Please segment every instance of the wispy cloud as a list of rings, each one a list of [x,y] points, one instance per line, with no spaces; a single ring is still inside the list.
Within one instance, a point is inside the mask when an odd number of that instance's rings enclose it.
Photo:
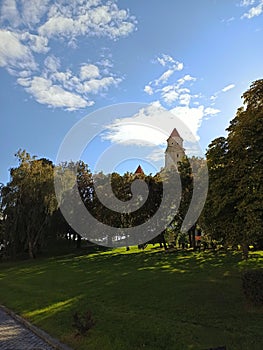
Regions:
[[[204,116],[213,116],[218,114],[219,112],[220,114],[220,110],[212,107],[209,107],[205,108],[204,112]]]
[[[234,88],[236,86],[234,84],[230,84],[228,85],[221,90],[222,92],[226,92]]]
[[[162,54],[161,56],[157,58],[154,62],[158,63],[162,66],[166,68],[166,69],[159,77],[154,80],[150,82],[144,87],[144,91],[150,95],[153,94],[154,90],[159,86],[161,86],[166,83],[171,76],[177,71],[181,71],[183,68],[183,63],[175,60],[172,56],[166,54]]]
[[[190,134],[186,132],[183,138],[191,143],[193,137],[197,140],[199,139],[198,132],[203,119],[215,116],[220,113],[220,109],[212,107],[219,93],[227,91],[234,88],[235,84],[230,84],[224,87],[221,91],[214,94],[214,99],[207,103],[208,98],[206,98],[196,91],[194,87],[197,78],[188,73],[183,75],[184,64],[179,62],[169,55],[161,55],[156,61],[164,67],[169,67],[160,77],[146,84],[144,88],[145,93],[153,97],[158,102],[160,106],[166,106],[170,115],[174,115],[178,119],[182,121],[187,127],[190,132]],[[163,116],[162,120],[172,129],[176,125],[171,125],[176,121],[167,116],[167,121]],[[172,74],[170,65],[175,66]]]
[[[161,99],[168,105],[170,106],[176,101],[183,105],[189,105],[191,98],[193,97],[190,93],[189,88],[184,87],[185,84],[190,83],[197,79],[187,74],[176,80],[175,79],[175,73],[182,71],[184,67],[183,63],[176,60],[171,56],[166,54],[162,54],[162,55],[152,62],[158,62],[163,67],[167,68],[159,77],[154,80],[149,82],[145,85],[144,90],[148,95],[160,94]],[[168,80],[175,80],[174,82],[167,84]]]
[[[43,0],[3,0],[0,7],[0,66],[6,68],[11,74],[16,75],[18,84],[24,87],[38,102],[49,106],[63,108],[70,110],[87,107],[95,102],[90,96],[107,91],[110,87],[118,85],[123,79],[112,72],[113,66],[108,57],[104,57],[99,63],[84,62],[76,67],[65,67],[64,57],[59,58],[55,56],[52,43],[56,41],[60,45],[64,45],[68,50],[77,49],[78,38],[103,37],[114,40],[128,35],[135,30],[136,19],[130,15],[128,10],[120,9],[114,0],[105,1],[99,0],[80,0],[72,2]],[[49,53],[46,58],[42,55]]]
[[[251,19],[262,14],[263,12],[263,0],[244,0],[242,1],[241,1],[240,5],[244,7],[246,7],[249,9],[241,16],[242,20],[244,18]]]
[[[196,97],[195,96],[190,94],[190,89],[182,86],[188,83],[195,81],[197,79],[187,74],[176,81],[175,83],[162,87],[161,92],[161,97],[167,105],[171,106],[174,102],[179,101],[179,103],[185,105],[185,104],[189,105],[192,97]],[[159,90],[156,91],[159,92]]]
[[[148,95],[152,95],[154,92],[151,86],[150,85],[146,85],[144,88],[144,93],[145,91]]]
[[[232,83],[225,86],[225,87],[218,91],[213,94],[210,98],[210,100],[214,103],[215,101],[221,93],[224,93],[235,88],[235,84]]]

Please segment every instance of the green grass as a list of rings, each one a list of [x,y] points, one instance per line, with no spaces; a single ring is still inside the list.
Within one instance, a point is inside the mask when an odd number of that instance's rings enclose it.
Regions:
[[[87,349],[92,350],[182,350],[187,349],[200,350],[225,344],[228,350],[263,350],[263,308],[256,308],[246,302],[242,292],[240,274],[243,269],[263,266],[263,252],[257,252],[247,262],[242,261],[239,253],[220,253],[166,252],[150,249],[139,253],[135,247],[128,252],[123,249],[80,256],[69,256],[0,264],[0,302],[29,320],[33,323],[77,350]],[[96,323],[85,337],[75,335],[75,330],[72,326],[74,311],[91,311]]]

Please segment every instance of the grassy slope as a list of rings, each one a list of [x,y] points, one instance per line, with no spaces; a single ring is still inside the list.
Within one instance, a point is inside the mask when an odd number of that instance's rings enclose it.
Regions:
[[[241,262],[239,254],[175,252],[169,253],[153,251],[138,252],[135,248],[127,253],[123,249],[91,255],[74,257],[70,256],[4,264],[0,264],[0,302],[28,319],[35,324],[76,349],[105,350],[168,350],[201,349],[223,345],[232,350],[263,350],[263,330],[262,309],[254,308],[245,301],[241,288],[240,272],[242,268],[263,266],[263,251],[247,262]],[[86,337],[76,337],[72,325],[74,312],[90,310],[96,320],[96,324]]]

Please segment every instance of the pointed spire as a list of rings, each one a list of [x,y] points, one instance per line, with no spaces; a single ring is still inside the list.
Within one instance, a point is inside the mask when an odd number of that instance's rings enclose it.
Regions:
[[[176,128],[174,128],[170,136],[171,137],[180,137],[181,139],[181,137]]]
[[[135,173],[136,174],[144,174],[144,172],[140,165],[139,165],[136,170]]]

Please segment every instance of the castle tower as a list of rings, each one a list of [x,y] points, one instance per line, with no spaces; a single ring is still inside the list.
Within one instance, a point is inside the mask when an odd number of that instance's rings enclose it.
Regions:
[[[173,165],[176,169],[179,163],[185,155],[185,151],[183,147],[183,140],[178,132],[176,128],[174,128],[171,134],[167,140],[167,147],[165,153],[165,168],[171,168]]]

